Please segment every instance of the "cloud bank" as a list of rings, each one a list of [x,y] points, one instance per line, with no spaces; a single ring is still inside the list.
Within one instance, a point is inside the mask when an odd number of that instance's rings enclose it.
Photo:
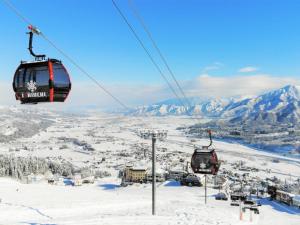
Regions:
[[[234,76],[220,77],[222,76],[212,76],[208,74],[202,74],[194,79],[186,81],[179,81],[183,89],[187,96],[197,96],[205,99],[212,98],[223,98],[237,96],[248,96],[261,94],[270,90],[279,88],[289,84],[300,86],[300,79],[296,79],[295,77],[273,76],[265,74]],[[104,85],[107,89],[129,107],[133,107],[141,105],[146,105],[170,98],[175,98],[172,92],[164,85],[142,84],[110,84]],[[99,108],[104,110],[116,108],[120,107],[113,99],[92,83],[85,83],[73,81],[73,85],[70,95],[65,103],[60,103],[55,105],[56,108],[84,108],[88,107],[95,108]],[[17,105],[20,103],[15,100],[13,91],[10,83],[6,83],[0,82],[0,105]],[[48,106],[52,104],[43,104],[43,106]]]
[[[188,96],[199,96],[205,98],[221,98],[226,97],[252,95],[256,95],[291,84],[292,85],[300,85],[300,80],[292,77],[286,77],[282,76],[278,77],[273,76],[264,74],[260,74],[248,76],[242,76],[220,77],[210,76],[206,74],[201,75],[194,80],[187,83],[185,88],[188,92]]]

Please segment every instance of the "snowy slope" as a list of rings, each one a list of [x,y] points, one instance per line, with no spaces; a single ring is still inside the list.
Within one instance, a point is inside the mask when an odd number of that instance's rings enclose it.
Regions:
[[[8,142],[16,139],[22,137],[30,137],[42,130],[44,130],[49,127],[53,120],[55,119],[56,115],[55,113],[46,111],[42,109],[37,109],[33,107],[24,108],[22,107],[0,107],[0,142]]]
[[[79,187],[59,186],[50,186],[44,183],[24,185],[11,180],[2,178],[0,181],[0,191],[2,196],[2,202],[0,205],[0,223],[7,225],[17,225],[21,224],[32,225],[40,225],[44,224],[59,225],[130,225],[134,224],[143,225],[236,225],[244,224],[273,225],[298,225],[300,220],[299,211],[285,206],[268,201],[264,202],[259,215],[253,214],[251,223],[249,210],[243,216],[243,220],[239,221],[239,208],[230,206],[228,201],[215,201],[213,196],[218,190],[208,189],[208,204],[204,205],[204,188],[172,186],[175,183],[165,183],[157,187],[157,216],[151,216],[151,185],[136,185],[124,188],[119,188],[117,180],[111,179],[104,180],[96,184]]]
[[[250,222],[250,212],[245,213],[243,221],[239,221],[239,212],[238,207],[231,207],[229,202],[215,201],[213,195],[219,190],[208,189],[208,204],[204,205],[204,187],[184,187],[174,183],[158,183],[157,196],[157,216],[151,216],[151,184],[139,184],[123,188],[119,188],[120,181],[117,177],[118,172],[127,162],[142,163],[151,168],[151,141],[142,139],[135,134],[137,129],[155,129],[168,130],[168,138],[164,141],[157,141],[157,167],[183,166],[189,161],[194,150],[193,144],[201,145],[207,144],[208,140],[197,139],[194,143],[176,128],[182,126],[188,126],[195,123],[190,117],[126,117],[122,116],[93,114],[85,117],[73,115],[58,115],[50,126],[29,137],[20,137],[9,142],[0,142],[0,148],[1,154],[12,154],[18,157],[34,156],[46,158],[62,158],[75,165],[82,166],[97,166],[100,170],[109,172],[111,176],[107,178],[101,178],[94,184],[84,185],[80,187],[50,185],[45,181],[28,184],[23,184],[7,178],[0,178],[0,224],[10,225],[19,224],[85,225],[100,224],[108,225],[141,224],[173,225],[177,224],[188,225],[226,225],[240,224],[279,225],[283,224],[296,225],[300,222],[299,210],[264,200],[260,215],[253,215],[253,222]],[[275,155],[258,151],[244,146],[215,141],[214,146],[217,150],[219,158],[223,160],[222,168],[232,169],[230,164],[242,160],[250,166],[260,168],[260,172],[254,172],[250,175],[262,178],[275,176],[283,180],[295,180],[300,177],[300,160]],[[85,151],[74,139],[90,144],[96,150],[91,152]],[[146,158],[143,154],[141,147],[146,149]],[[278,159],[281,163],[274,163],[274,159]],[[272,172],[265,172],[266,166]],[[14,146],[15,151],[7,151]],[[104,156],[105,161],[98,164]],[[183,159],[185,163],[179,163]]]
[[[289,85],[280,89],[259,96],[255,98],[245,100],[232,105],[228,106],[222,116],[233,117],[232,121],[255,122],[262,122],[274,123],[279,122],[292,123],[296,123],[300,121],[300,94],[298,89],[294,86]]]

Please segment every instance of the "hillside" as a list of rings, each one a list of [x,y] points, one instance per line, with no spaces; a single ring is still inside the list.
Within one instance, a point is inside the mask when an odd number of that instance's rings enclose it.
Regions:
[[[236,122],[251,123],[255,122],[272,123],[290,123],[295,124],[300,121],[300,94],[299,87],[289,85],[282,88],[257,96],[249,98],[245,97],[221,99],[200,100],[202,99],[194,97],[188,99],[192,107],[184,106],[177,100],[171,99],[147,106],[138,107],[130,112],[129,113],[130,115],[143,116],[158,116],[181,115],[197,115],[201,117],[227,119],[234,123]]]

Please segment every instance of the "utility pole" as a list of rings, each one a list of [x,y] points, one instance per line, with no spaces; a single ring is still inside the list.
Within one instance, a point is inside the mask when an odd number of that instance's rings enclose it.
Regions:
[[[156,213],[156,145],[155,147],[156,140],[156,136],[154,133],[152,136],[152,215],[155,215]]]
[[[139,136],[144,138],[146,139],[151,138],[152,140],[152,215],[155,215],[156,213],[156,143],[157,139],[160,140],[162,140],[166,138],[167,136],[167,131],[163,130],[164,131],[151,131],[147,130],[149,131],[142,131]]]
[[[205,173],[205,204],[207,204],[207,176]]]

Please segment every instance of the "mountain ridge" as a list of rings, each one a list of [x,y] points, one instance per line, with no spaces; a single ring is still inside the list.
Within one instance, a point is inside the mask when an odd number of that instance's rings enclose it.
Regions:
[[[295,123],[300,121],[300,88],[293,85],[288,85],[281,88],[267,92],[258,96],[250,97],[233,97],[225,99],[210,99],[206,100],[196,97],[191,97],[187,99],[191,102],[191,107],[185,106],[182,105],[178,99],[168,99],[151,105],[138,107],[128,113],[129,115],[142,116],[167,116],[172,115],[176,116],[187,115],[198,115],[204,117],[228,118],[232,122],[261,122],[274,123],[278,122]]]

